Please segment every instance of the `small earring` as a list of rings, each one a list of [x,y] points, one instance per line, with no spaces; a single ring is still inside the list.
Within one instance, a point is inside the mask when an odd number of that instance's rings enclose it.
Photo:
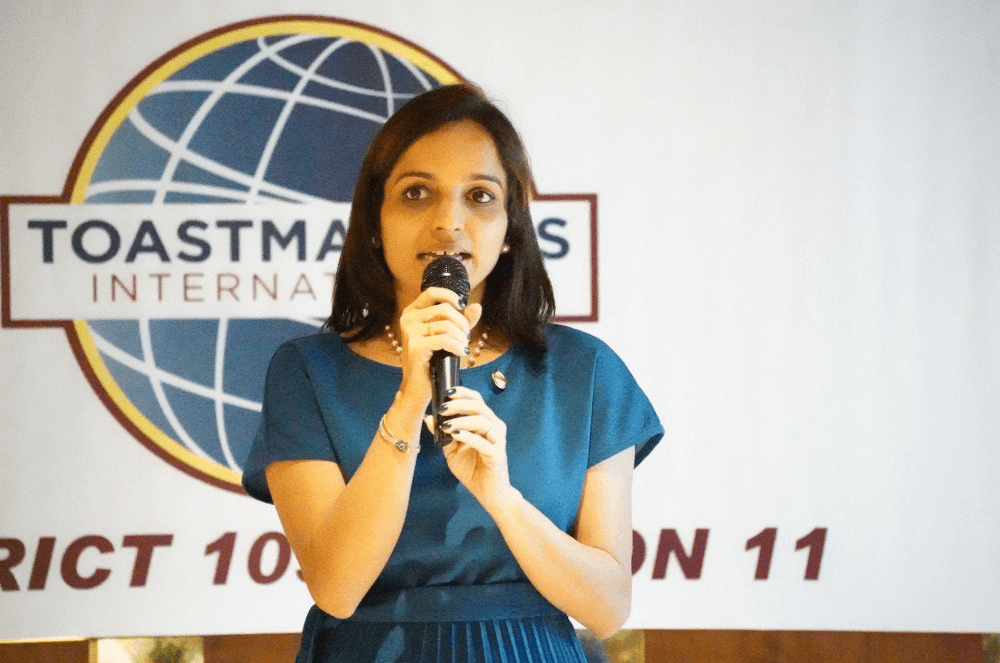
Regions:
[[[371,246],[376,249],[380,248],[381,244],[379,239],[377,236],[373,235],[371,238]]]
[[[500,253],[505,254],[509,253],[510,250],[510,246],[506,243],[505,242],[502,246]]]

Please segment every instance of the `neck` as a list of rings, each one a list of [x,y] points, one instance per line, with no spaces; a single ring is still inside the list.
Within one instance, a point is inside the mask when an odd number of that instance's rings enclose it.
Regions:
[[[394,321],[400,318],[404,309],[420,295],[421,291],[414,292],[401,288],[397,281],[395,292],[396,308],[393,319]],[[467,304],[482,303],[483,296],[485,291],[485,281],[478,284],[470,290],[467,299]]]
[[[496,358],[503,352],[502,344],[498,345],[490,336],[483,326],[478,325],[471,333],[471,339],[469,345],[470,351],[469,355],[460,358],[461,368],[470,368],[474,366]],[[379,343],[382,347],[382,351],[377,353],[384,358],[383,363],[391,363],[395,365],[400,365],[400,356],[402,349],[399,340],[398,326],[394,324],[386,327]],[[369,354],[377,350],[369,345],[367,349]]]

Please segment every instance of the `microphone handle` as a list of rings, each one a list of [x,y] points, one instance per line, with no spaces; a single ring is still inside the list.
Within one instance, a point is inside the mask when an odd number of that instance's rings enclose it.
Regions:
[[[460,361],[458,357],[443,350],[438,350],[432,356],[430,363],[430,374],[432,385],[432,400],[431,405],[435,423],[434,444],[441,446],[451,442],[451,436],[445,432],[441,430],[441,424],[449,418],[440,414],[439,409],[448,399],[448,390],[455,386],[462,385],[459,370]]]

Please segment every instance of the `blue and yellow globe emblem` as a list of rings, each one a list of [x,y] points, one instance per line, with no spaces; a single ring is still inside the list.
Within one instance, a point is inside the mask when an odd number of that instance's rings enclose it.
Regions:
[[[453,70],[410,42],[365,25],[319,17],[278,17],[229,26],[183,44],[141,73],[109,106],[81,150],[68,188],[71,204],[90,206],[124,205],[175,206],[290,204],[297,205],[348,203],[367,146],[384,121],[405,101],[424,90],[461,80]],[[214,485],[240,492],[241,469],[259,420],[265,367],[273,351],[284,340],[318,331],[324,319],[291,311],[285,317],[183,316],[158,317],[155,311],[128,319],[74,319],[69,329],[72,342],[97,391],[122,423],[143,443],[170,463]],[[176,264],[151,234],[132,246]],[[333,271],[339,254],[326,252],[327,270]],[[100,249],[79,247],[83,255],[100,255]]]

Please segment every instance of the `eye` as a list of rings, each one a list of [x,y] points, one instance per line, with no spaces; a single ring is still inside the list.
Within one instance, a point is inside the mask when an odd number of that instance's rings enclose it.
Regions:
[[[405,188],[401,195],[407,200],[414,201],[423,199],[428,197],[429,193],[425,187],[416,185]]]
[[[478,204],[488,204],[496,199],[495,195],[491,192],[485,189],[476,189],[470,192],[469,197],[472,201]]]

